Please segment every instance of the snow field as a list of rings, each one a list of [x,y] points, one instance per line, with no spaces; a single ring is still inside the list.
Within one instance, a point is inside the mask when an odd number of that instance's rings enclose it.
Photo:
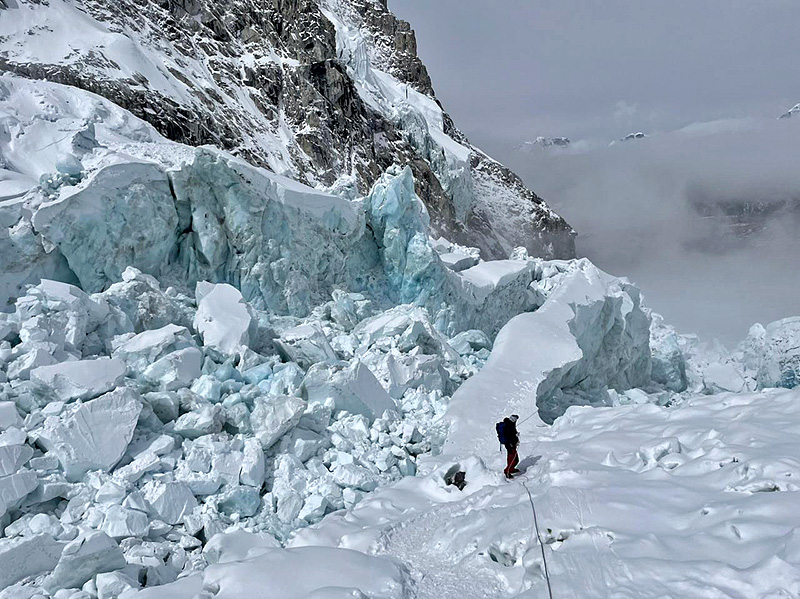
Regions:
[[[771,390],[756,394],[723,394],[699,397],[671,409],[649,405],[570,409],[552,426],[521,426],[524,475],[508,483],[501,476],[505,456],[499,452],[458,462],[468,476],[463,493],[443,481],[449,463],[439,464],[430,474],[377,490],[348,514],[330,516],[318,526],[298,532],[292,545],[332,545],[400,558],[409,568],[415,591],[410,597],[547,597],[540,554],[533,530],[531,510],[523,483],[533,492],[555,597],[718,597],[722,598],[791,597],[800,592],[800,558],[797,549],[796,477],[800,474],[797,390]]]

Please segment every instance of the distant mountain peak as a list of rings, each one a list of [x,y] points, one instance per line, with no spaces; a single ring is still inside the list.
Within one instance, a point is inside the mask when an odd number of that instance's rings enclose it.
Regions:
[[[640,131],[634,133],[630,133],[621,138],[620,137],[620,141],[628,141],[638,139],[643,139],[649,137],[648,135]]]
[[[800,114],[800,102],[791,108],[786,112],[777,118],[782,119],[790,118]]]
[[[568,148],[571,142],[569,138],[559,136],[553,137],[539,136],[532,140],[527,140],[518,145],[517,150],[524,152],[532,152],[539,148]]]

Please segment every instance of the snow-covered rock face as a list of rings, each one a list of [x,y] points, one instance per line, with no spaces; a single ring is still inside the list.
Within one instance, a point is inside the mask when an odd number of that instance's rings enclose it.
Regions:
[[[220,5],[210,0],[174,3],[81,0],[76,3],[21,0],[4,7],[0,33],[5,45],[0,52],[0,68],[32,79],[54,81],[97,93],[149,122],[167,138],[190,145],[213,144],[258,165],[313,186],[328,186],[346,193],[367,191],[390,164],[409,164],[437,232],[462,243],[479,246],[487,257],[504,257],[513,246],[524,245],[534,254],[550,258],[574,256],[574,232],[511,172],[472,146],[438,104],[425,68],[417,56],[414,31],[390,12],[385,3],[372,0],[313,0],[283,3],[237,0]],[[59,158],[57,167],[44,178],[49,186],[72,184],[81,179],[80,152],[97,145],[91,122],[74,121],[68,130],[76,132],[73,151]],[[163,174],[143,164],[140,173],[124,172],[134,185],[150,180],[151,194],[166,192]],[[14,160],[6,160],[11,177],[4,177],[0,198],[19,195],[27,189]],[[141,244],[133,234],[124,239],[127,249],[147,262],[160,248]],[[168,227],[176,217],[167,207],[142,204]],[[10,131],[24,118],[12,111],[2,127]],[[48,213],[54,218],[62,212],[56,205]],[[105,175],[124,183],[118,172]],[[77,218],[75,206],[64,217]]]
[[[649,136],[642,132],[634,132],[626,135],[619,140],[624,142],[628,141],[644,139]]]
[[[526,141],[519,145],[517,149],[524,153],[530,153],[542,149],[561,149],[568,148],[572,141],[566,137],[551,137],[539,136],[531,141]]]

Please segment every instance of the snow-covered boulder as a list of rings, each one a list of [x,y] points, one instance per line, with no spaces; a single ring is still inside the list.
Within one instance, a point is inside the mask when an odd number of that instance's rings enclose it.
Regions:
[[[31,380],[40,391],[62,401],[69,401],[77,399],[91,399],[112,390],[121,384],[126,374],[126,367],[123,361],[114,359],[101,358],[66,362],[35,368],[30,373]]]
[[[15,379],[28,380],[32,371],[44,366],[51,366],[57,364],[58,360],[54,357],[48,349],[43,347],[35,347],[19,355],[10,362],[6,371],[7,378],[13,380]]]
[[[0,446],[0,478],[13,474],[18,471],[21,466],[27,463],[29,459],[33,456],[33,450],[28,444],[22,445],[8,445]]]
[[[81,532],[76,539],[65,546],[56,566],[51,574],[45,578],[43,586],[52,592],[65,588],[79,588],[98,573],[108,572],[122,568],[126,563],[124,556],[117,543],[104,532],[96,531]]]
[[[306,402],[300,398],[288,396],[270,396],[262,395],[255,398],[255,405],[251,417],[254,434],[264,450],[268,449],[286,433],[298,424],[306,408]]]
[[[341,487],[359,489],[365,491],[373,491],[377,486],[378,482],[374,474],[364,467],[351,463],[341,465],[334,470],[333,480]]]
[[[191,385],[194,380],[201,376],[202,372],[203,356],[202,352],[196,347],[187,347],[167,354],[148,366],[143,373],[144,379],[156,385],[161,389],[166,391],[175,390]]]
[[[58,542],[50,534],[38,534],[32,536],[0,539],[0,588],[5,588],[24,578],[53,570],[57,565],[65,543]]]
[[[157,329],[144,331],[136,335],[118,337],[112,340],[112,356],[125,362],[133,375],[145,370],[148,366],[167,354],[177,350],[195,346],[190,332],[184,327],[170,324]]]
[[[129,537],[142,537],[146,536],[149,528],[149,519],[146,513],[137,510],[129,509],[120,505],[112,505],[107,508],[101,528],[110,537],[118,540]]]
[[[184,484],[177,482],[170,482],[152,481],[143,487],[143,496],[147,503],[150,516],[172,525],[177,524],[197,506],[197,502],[191,490]]]
[[[791,388],[800,385],[800,317],[792,317],[779,320],[768,325],[764,335],[762,352],[757,373],[757,383],[759,388],[776,387]]]
[[[108,471],[121,459],[133,435],[142,406],[137,393],[130,389],[124,388],[109,393],[97,399],[89,401],[59,416],[48,418],[38,433],[38,441],[49,451],[57,456],[67,478],[73,481],[79,480],[88,470],[99,470]]]
[[[194,326],[202,337],[204,345],[227,355],[239,354],[250,342],[250,332],[255,325],[251,310],[239,291],[229,284],[214,284],[206,282],[199,282],[196,287],[197,310],[194,320]]]
[[[21,469],[11,475],[0,477],[0,518],[4,517],[8,511],[19,506],[22,501],[33,491],[36,489],[39,483],[35,472],[27,469]]]
[[[15,403],[10,401],[0,401],[0,432],[10,427],[19,427],[22,423],[22,419],[20,416]]]
[[[371,421],[385,412],[383,411],[396,409],[396,404],[380,384],[367,366],[359,361],[347,368],[337,371],[324,368],[316,368],[311,370],[303,382],[304,396],[310,403],[322,403],[329,398],[333,399],[336,409],[366,416]]]
[[[255,515],[258,511],[261,505],[261,497],[259,491],[249,486],[229,486],[224,488],[220,494],[214,499],[219,512],[227,516],[239,519],[248,518]]]
[[[265,461],[263,449],[257,439],[251,438],[244,439],[243,455],[239,475],[239,482],[244,485],[260,488],[265,479]]]
[[[336,361],[338,358],[321,328],[314,324],[304,324],[284,331],[280,338],[275,340],[275,344],[284,359],[295,362],[304,368],[308,368],[313,364],[328,361]]]
[[[224,418],[222,407],[217,405],[205,405],[198,409],[182,415],[176,420],[173,429],[178,434],[188,439],[195,439],[209,434],[221,432],[224,423]]]
[[[97,599],[118,599],[126,592],[141,588],[139,582],[133,578],[120,571],[103,573],[99,574],[95,577],[95,585],[97,589]]]

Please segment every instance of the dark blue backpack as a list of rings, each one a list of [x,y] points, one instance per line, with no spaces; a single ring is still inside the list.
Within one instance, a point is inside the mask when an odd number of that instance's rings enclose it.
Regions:
[[[508,441],[506,435],[506,426],[505,422],[501,421],[496,424],[496,430],[499,441],[501,445],[506,445]]]

